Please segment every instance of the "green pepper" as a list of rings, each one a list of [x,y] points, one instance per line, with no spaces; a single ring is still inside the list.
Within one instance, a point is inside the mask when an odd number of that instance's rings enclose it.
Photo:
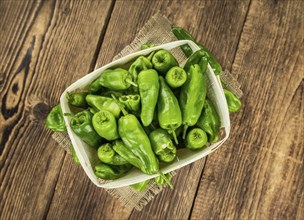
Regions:
[[[149,139],[138,120],[134,115],[130,114],[123,116],[119,119],[118,124],[118,128],[119,134],[126,147],[130,149],[142,162],[142,167],[140,167],[144,173],[144,171],[148,174],[155,174],[159,172],[158,162],[153,152]]]
[[[119,135],[124,143],[125,147],[122,152],[117,151],[117,147],[113,145],[113,149],[119,154],[126,160],[130,163],[138,168],[143,172],[150,175],[153,174],[159,174],[166,179],[162,173],[159,168],[158,160],[153,152],[149,138],[142,127],[135,115],[129,114],[125,110],[122,106],[120,106],[122,111],[124,115],[118,121],[118,129]],[[168,183],[172,188],[173,186],[169,181]]]
[[[200,48],[202,50],[206,53],[208,60],[209,63],[213,70],[215,74],[215,75],[219,75],[222,71],[222,67],[221,66],[216,59],[208,49],[204,46],[196,42],[192,36],[185,30],[179,27],[173,27],[172,31],[178,40],[190,40],[197,44]],[[184,45],[180,47],[188,58],[192,53],[192,49],[187,45]]]
[[[183,122],[182,123],[184,126],[183,139],[185,139],[187,128],[196,124],[201,114],[204,104],[206,96],[207,91],[206,80],[203,73],[206,69],[202,70],[198,64],[195,64],[190,66],[186,83],[181,87],[180,98],[179,100],[183,118]]]
[[[153,66],[149,59],[143,56],[139,56],[132,64],[129,69],[129,71],[132,77],[132,80],[137,83],[138,74],[143,70],[152,69],[153,67]]]
[[[154,152],[157,156],[160,161],[167,162],[167,163],[171,162],[175,159],[176,155],[176,148],[171,139],[169,134],[168,134],[166,130],[161,129],[157,129],[153,131],[152,131],[149,136],[151,142],[152,148]]]
[[[110,112],[106,110],[100,110],[99,112],[95,113],[92,119],[92,123],[94,128],[98,135],[109,141],[114,140],[119,138],[117,130],[117,123],[114,115]]]
[[[67,99],[69,104],[73,106],[82,108],[86,108],[88,105],[85,98],[86,98],[86,97],[88,93],[89,92],[77,92],[75,93],[67,93]]]
[[[203,50],[207,53],[208,57],[208,62],[210,65],[212,69],[215,74],[215,75],[219,75],[222,71],[222,67],[221,66],[216,59],[210,52],[207,48],[200,44],[197,45],[199,46],[201,50]]]
[[[129,163],[124,159],[117,153],[113,150],[112,145],[109,143],[108,143],[101,145],[98,149],[97,154],[98,158],[104,163],[114,165],[121,165]]]
[[[138,191],[143,192],[145,191],[150,181],[150,179],[134,184],[130,185],[130,187]]]
[[[183,29],[179,27],[173,27],[172,30],[173,33],[178,40],[189,40],[194,42],[195,43],[196,43],[194,38],[187,32]],[[180,46],[180,47],[186,56],[187,57],[191,56],[191,55],[193,52],[191,48],[188,44],[187,44]]]
[[[93,127],[92,123],[92,119],[93,115],[90,111],[86,110],[79,112],[73,116],[71,117],[70,124],[72,130],[76,135],[90,146],[94,148],[98,148],[100,145],[102,141],[101,137],[97,134]]]
[[[161,186],[166,185],[166,181],[160,176],[154,178],[154,182],[159,186]],[[171,173],[169,173],[165,174],[165,175],[170,182],[172,178],[173,177]]]
[[[198,120],[196,125],[198,126],[206,132],[208,136],[208,140],[211,144],[212,143],[216,142],[219,138],[220,126],[220,122],[219,117],[212,103],[209,99],[206,99],[204,105],[201,115]]]
[[[186,82],[187,78],[187,74],[184,69],[178,66],[174,67],[172,67],[166,74],[166,75],[165,79],[168,85],[172,88],[177,88],[181,86]]]
[[[86,100],[88,104],[96,110],[105,110],[109,111],[117,118],[119,117],[120,113],[120,109],[118,105],[112,98],[96,95],[94,95],[90,94],[86,96]]]
[[[187,133],[186,142],[186,148],[194,150],[197,149],[202,148],[207,142],[208,138],[206,132],[199,128],[194,128]]]
[[[182,123],[182,115],[180,107],[177,99],[167,84],[162,76],[159,76],[160,88],[158,104],[158,118],[160,127],[164,129],[169,131],[169,133],[172,133],[176,144],[178,144],[178,141],[175,133],[175,129],[177,129]]]
[[[71,147],[71,151],[72,157],[74,162],[78,165],[80,164],[80,162],[74,148],[72,144]]]
[[[119,101],[129,110],[135,113],[137,113],[139,111],[140,107],[140,96],[137,94],[133,95],[124,95],[120,97],[119,96]]]
[[[150,53],[147,57],[147,58],[151,63],[152,61],[152,59],[154,55],[156,52],[157,51],[154,51]]]
[[[98,83],[102,86],[109,89],[117,91],[118,90],[125,90],[129,88],[132,85],[136,87],[137,87],[137,84],[132,81],[132,77],[130,73],[126,70],[121,68],[118,68],[114,69],[108,69],[103,72],[98,79]]]
[[[131,149],[130,149],[120,140],[116,140],[112,143],[112,147],[114,151],[118,154],[124,159],[134,166],[138,168],[144,172],[145,173],[147,172],[143,166],[143,164],[142,166],[143,161],[133,153]]]
[[[150,141],[148,137],[137,118],[133,114],[129,114],[120,118],[118,122],[118,128],[119,134],[126,147],[141,161],[140,167],[137,167],[143,172],[150,175],[153,174],[158,174],[163,175],[159,169],[159,165],[156,157],[152,149]],[[131,161],[128,162],[132,164]]]
[[[99,82],[99,78],[98,78],[92,82],[89,86],[89,92],[93,94],[95,94],[99,92],[101,90],[102,90],[103,87],[102,86]]]
[[[101,163],[100,163],[94,167],[94,171],[96,176],[102,179],[109,180],[113,180],[117,179],[121,177],[129,171],[132,167],[130,164],[118,165],[112,165]]]
[[[198,50],[189,57],[184,67],[185,71],[188,72],[191,66],[195,65],[193,64],[198,64],[200,67],[203,73],[205,73],[208,64],[208,60],[206,52],[202,50]]]
[[[169,51],[163,49],[158,51],[153,55],[152,59],[152,63],[154,67],[158,72],[162,74],[166,74],[169,70],[171,68],[175,66],[180,66],[175,58]]]
[[[150,125],[153,119],[154,113],[158,99],[159,90],[159,86],[158,73],[153,69],[149,69],[151,70],[142,70],[138,76],[138,83],[141,100],[141,112],[140,117],[142,122],[144,126],[146,126]]]
[[[156,46],[153,44],[145,43],[147,44],[142,44],[140,48],[140,50],[142,50],[150,48]]]
[[[224,92],[226,99],[229,111],[230,112],[235,112],[239,111],[242,105],[241,100],[232,93],[231,91],[224,89]]]
[[[142,44],[140,48],[142,50],[150,48],[156,46],[153,44]],[[147,57],[150,62],[152,61],[152,58],[155,53],[155,51],[154,51],[150,53],[148,57]]]
[[[64,120],[62,111],[60,103],[54,107],[52,109],[48,115],[47,116],[45,120],[45,126],[49,129],[59,132],[66,131],[66,126]]]
[[[88,109],[93,115],[99,111],[100,110],[90,107]]]

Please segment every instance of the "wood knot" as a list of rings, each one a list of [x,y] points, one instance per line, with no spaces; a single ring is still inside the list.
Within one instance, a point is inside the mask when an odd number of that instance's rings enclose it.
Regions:
[[[64,8],[62,12],[64,13],[62,14],[68,15],[70,13],[71,9],[67,6],[65,7]]]
[[[41,102],[40,102],[36,104],[35,104],[32,109],[32,114],[36,119],[40,120],[44,120],[50,111],[51,110],[50,106],[45,103]]]

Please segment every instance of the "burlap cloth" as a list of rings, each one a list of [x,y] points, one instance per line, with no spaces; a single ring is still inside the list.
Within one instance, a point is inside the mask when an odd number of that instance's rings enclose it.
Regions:
[[[171,31],[172,25],[168,19],[158,13],[149,19],[149,20],[143,27],[136,36],[132,43],[124,48],[120,53],[112,59],[115,60],[122,57],[139,50],[141,45],[145,43],[151,43],[157,45],[177,40]],[[128,186],[119,188],[111,189],[103,189],[116,198],[126,207],[132,209],[140,210],[159,193],[160,193],[163,187],[157,185],[151,180],[145,192],[139,192]],[[240,89],[240,85],[231,75],[228,71],[223,71],[221,74],[222,79],[224,79],[225,83],[224,87],[228,88],[235,93],[238,97],[242,97],[242,92]],[[71,143],[67,133],[65,132],[54,132],[52,137],[59,145],[62,148],[69,154],[71,154],[70,149]],[[185,60],[186,58],[181,50],[179,48],[172,50],[172,52],[179,62]],[[173,177],[176,173],[172,171]]]

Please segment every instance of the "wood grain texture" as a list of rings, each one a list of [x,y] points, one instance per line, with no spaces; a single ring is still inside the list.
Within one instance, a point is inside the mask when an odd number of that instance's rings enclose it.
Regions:
[[[0,219],[188,219],[280,219],[304,219],[304,180],[303,176],[304,116],[304,58],[303,54],[304,32],[303,1],[270,1],[266,0],[212,1],[179,0],[167,1],[104,0],[97,1],[0,1],[0,206]],[[86,176],[81,167],[74,165],[71,158],[58,148],[50,136],[51,132],[44,129],[43,120],[50,108],[58,102],[60,94],[67,86],[93,69],[111,61],[114,56],[133,40],[138,31],[150,17],[158,11],[165,15],[176,25],[184,27],[213,52],[223,66],[237,76],[244,92],[243,109],[231,117],[232,127],[231,135],[225,145],[205,160],[201,160],[181,169],[174,180],[175,190],[166,189],[144,208],[142,212],[128,210],[103,190],[94,186]]]
[[[128,218],[135,219],[146,218],[161,219],[165,218],[180,219],[188,218],[190,214],[197,187],[204,164],[204,159],[182,169],[174,180],[175,190],[173,191],[166,189],[159,195],[141,212],[127,210],[122,207],[117,200],[108,195],[103,190],[96,188],[84,175],[73,175],[75,171],[71,172],[70,167],[71,159],[66,159],[58,181],[57,186],[48,215],[49,219],[60,218],[80,218],[89,217],[99,219],[124,219]],[[211,1],[205,4],[196,5],[197,1],[182,1],[183,7],[180,7],[180,1],[137,1],[136,4],[130,4],[130,1],[116,1],[96,64],[96,68],[101,66],[111,61],[114,56],[133,40],[136,34],[148,19],[154,14],[159,11],[166,16],[177,25],[189,27],[192,24],[193,20],[185,22],[179,15],[182,14],[186,17],[191,15],[195,21],[200,19],[203,16],[205,20],[210,16],[215,23],[221,23],[218,19],[224,19],[212,14],[213,12],[220,13],[224,12],[233,17],[237,24],[229,29],[240,34],[243,22],[240,18],[245,19],[247,3],[241,2],[241,6],[237,8],[231,6],[227,7],[221,4],[212,4]],[[237,49],[238,39],[234,37],[235,41],[229,38],[230,45],[229,49],[232,51]],[[223,23],[218,29],[214,29],[210,35],[217,36],[228,24]],[[65,187],[68,182],[84,182],[82,185],[74,184],[74,188]],[[224,43],[213,49],[221,51],[222,47],[228,48],[228,46]],[[84,206],[79,201],[90,201]],[[199,30],[205,23],[198,27],[194,30]],[[234,54],[231,54],[230,59],[234,59]],[[71,201],[66,199],[71,197]],[[177,203],[172,203],[172,199]]]
[[[0,87],[0,107],[1,111],[0,146],[0,219],[41,219],[46,215],[56,184],[65,154],[62,150],[58,149],[55,142],[50,137],[51,132],[44,129],[44,119],[51,106],[57,103],[62,92],[74,79],[84,75],[88,72],[96,51],[107,13],[100,15],[99,11],[106,11],[110,8],[111,2],[107,1],[98,1],[90,3],[86,1],[81,2],[25,1],[0,1],[0,8]],[[96,11],[95,15],[92,11]]]
[[[231,136],[223,148],[209,157],[205,166],[205,171],[201,180],[191,217],[193,219],[303,219],[304,215],[304,180],[303,176],[304,140],[304,58],[303,54],[304,32],[304,17],[302,11],[304,7],[303,1],[252,1],[245,24],[232,70],[238,77],[244,92],[244,106],[241,112],[232,116],[232,129]]]

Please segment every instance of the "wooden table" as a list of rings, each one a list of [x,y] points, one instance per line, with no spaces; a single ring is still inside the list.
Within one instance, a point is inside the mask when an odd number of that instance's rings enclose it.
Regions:
[[[113,1],[109,0],[91,1],[33,1],[1,0],[0,5],[0,151],[0,219],[140,219],[274,219],[304,219],[304,162],[304,18],[303,14],[304,0],[229,0],[197,1],[193,0],[177,1]],[[202,43],[207,45],[225,68],[232,72],[242,85],[244,106],[240,112],[231,115],[232,127],[231,136],[222,148],[206,158],[181,169],[174,180],[175,190],[166,189],[140,212],[127,210],[115,199],[91,183],[82,170],[72,162],[71,157],[64,152],[51,137],[52,132],[44,128],[44,119],[51,107],[58,103],[60,95],[69,84],[100,66],[107,63],[132,40],[137,32],[151,16],[159,11],[175,24],[186,28]]]

